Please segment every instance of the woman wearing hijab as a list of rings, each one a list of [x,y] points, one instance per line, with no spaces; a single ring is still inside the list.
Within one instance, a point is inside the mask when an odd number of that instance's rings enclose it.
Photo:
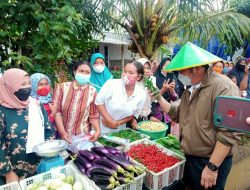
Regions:
[[[178,95],[176,92],[176,86],[177,80],[174,75],[173,73],[166,73],[164,70],[165,67],[170,63],[171,59],[172,58],[166,57],[162,59],[154,75],[156,78],[156,85],[160,90],[161,94],[165,100],[169,101],[168,102],[177,100],[178,99]],[[152,112],[150,115],[158,120],[168,124],[169,128],[167,132],[167,135],[170,131],[170,124],[171,120],[168,114],[165,114],[160,106],[158,102],[157,103],[153,103],[152,108]],[[151,120],[153,120],[152,117]]]
[[[95,129],[95,133],[90,136],[88,140],[92,142],[97,140],[100,134],[99,117],[100,119],[99,113],[94,103],[97,94],[95,88],[89,82],[91,74],[91,70],[89,64],[86,62],[79,61],[73,63],[73,72],[75,80],[59,84],[56,87],[53,99],[54,99],[54,103],[58,106],[57,112],[55,118],[56,126],[59,134],[61,138],[72,144],[72,140],[80,136],[84,135],[88,136],[93,127]]]
[[[13,68],[5,71],[3,75],[0,79],[0,145],[0,185],[1,185],[22,179],[34,175],[39,159],[33,152],[33,147],[37,144],[44,142],[45,140],[54,138],[53,130],[48,120],[48,116],[44,108],[34,98],[30,97],[31,88],[30,77],[26,72],[20,69]],[[14,75],[15,80],[12,79]]]
[[[90,64],[92,73],[91,74],[90,83],[96,88],[97,92],[99,92],[101,88],[107,80],[112,79],[113,77],[108,68],[105,66],[104,57],[101,53],[96,53],[92,55]]]
[[[148,91],[144,84],[143,80],[137,83],[145,90],[146,97],[146,100],[141,111],[138,120],[137,118],[137,122],[139,122],[145,120],[149,120],[151,111],[151,107],[152,101],[148,93]],[[144,77],[145,77],[152,81],[153,85],[156,86],[156,79],[155,77],[151,75],[151,65],[149,60],[145,58],[141,58],[136,60],[138,62],[143,66],[144,73]],[[153,121],[157,121],[159,120],[151,116],[151,120]]]
[[[45,75],[41,73],[36,73],[32,75],[31,74],[30,80],[31,78],[31,97],[32,97],[38,100],[44,107],[48,114],[50,122],[53,123],[55,119],[54,119],[56,112],[56,105],[52,103],[51,88],[51,82],[49,78]]]

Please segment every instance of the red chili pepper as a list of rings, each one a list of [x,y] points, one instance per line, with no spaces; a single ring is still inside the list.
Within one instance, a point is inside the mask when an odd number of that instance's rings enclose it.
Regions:
[[[180,159],[172,156],[167,155],[154,145],[138,144],[140,145],[132,146],[128,153],[132,158],[137,160],[140,162],[150,170],[157,173],[161,171],[166,168],[170,167],[174,165],[178,162],[180,161]]]

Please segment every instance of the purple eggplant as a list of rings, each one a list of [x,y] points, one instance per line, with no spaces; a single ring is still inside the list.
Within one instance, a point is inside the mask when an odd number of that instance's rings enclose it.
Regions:
[[[107,185],[100,182],[98,184],[96,181],[96,185],[102,190],[110,190],[114,189],[115,186],[113,184],[109,184]]]
[[[110,154],[106,154],[106,157],[116,163],[120,165],[127,170],[135,172],[137,172],[133,164],[128,161],[124,156],[117,156]]]
[[[115,177],[116,178],[118,178],[117,173],[116,171],[105,166],[98,164],[93,165],[89,170],[88,170],[91,176],[96,174],[111,175]]]
[[[80,171],[80,172],[84,174],[88,177],[90,177],[90,175],[88,171],[79,161],[75,159],[73,162],[74,162],[74,163]]]
[[[100,156],[93,151],[91,151],[91,154],[96,158],[94,159],[101,158],[101,156]],[[103,156],[102,155],[102,157],[103,157]]]
[[[95,157],[90,151],[86,150],[80,150],[78,153],[82,156],[86,158],[88,161],[92,162],[95,158]]]
[[[105,175],[95,174],[91,176],[91,179],[96,182],[101,181],[104,183],[105,182],[109,184],[115,184],[116,181],[114,177],[110,175]]]
[[[93,165],[98,164],[100,164],[106,166],[106,167],[114,169],[116,172],[123,173],[125,172],[123,168],[119,165],[109,159],[105,158],[98,158],[100,159],[95,159],[92,163]]]
[[[104,156],[110,152],[105,148],[101,147],[92,147],[91,150],[95,152],[97,154],[101,156]]]
[[[92,165],[85,157],[84,157],[80,155],[78,155],[77,158],[78,161],[87,169],[93,166]]]
[[[80,172],[84,173],[85,175],[86,173],[86,168],[77,160],[75,160],[73,161],[75,165],[76,165]]]
[[[104,146],[104,148],[108,150],[108,152],[114,155],[117,154],[121,155],[122,153],[122,151],[114,147],[112,147]]]

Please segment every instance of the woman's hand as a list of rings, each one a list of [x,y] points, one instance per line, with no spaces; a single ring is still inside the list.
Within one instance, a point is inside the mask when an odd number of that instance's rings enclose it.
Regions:
[[[66,132],[63,132],[62,136],[60,133],[61,138],[71,144],[72,142],[71,136]]]
[[[174,81],[169,84],[169,88],[171,95],[174,91],[175,93],[175,82]]]
[[[6,184],[16,181],[18,182],[19,180],[19,178],[14,171],[11,171],[5,175],[6,180]]]
[[[89,137],[89,141],[92,142],[97,141],[100,135],[100,131],[97,131]]]
[[[163,94],[169,90],[170,86],[171,83],[169,83],[170,79],[166,80],[165,80],[163,84],[161,90],[162,95]]]
[[[156,122],[160,122],[160,120],[152,116],[150,117],[150,121]]]
[[[137,123],[136,119],[132,119],[134,120],[131,120],[131,125],[133,129],[137,130]]]

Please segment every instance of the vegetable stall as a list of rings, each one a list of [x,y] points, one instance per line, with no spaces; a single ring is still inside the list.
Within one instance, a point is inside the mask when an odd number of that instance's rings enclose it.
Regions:
[[[0,190],[46,190],[100,190],[104,189],[127,190],[141,190],[144,183],[147,188],[152,190],[161,189],[170,185],[176,180],[181,179],[183,174],[185,159],[180,149],[180,145],[177,138],[170,135],[154,140],[150,140],[150,136],[142,132],[129,129],[124,129],[114,133],[106,134],[110,137],[114,137],[118,139],[126,139],[129,143],[125,145],[115,141],[109,141],[113,138],[104,138],[105,136],[99,138],[92,148],[85,149],[81,149],[76,152],[70,152],[70,156],[65,161],[65,166],[55,167],[48,171],[40,173],[29,178],[21,180],[19,183],[16,182],[0,186]],[[149,126],[148,128],[144,122],[143,127],[152,130]],[[161,129],[162,130],[161,125],[158,125]]]

